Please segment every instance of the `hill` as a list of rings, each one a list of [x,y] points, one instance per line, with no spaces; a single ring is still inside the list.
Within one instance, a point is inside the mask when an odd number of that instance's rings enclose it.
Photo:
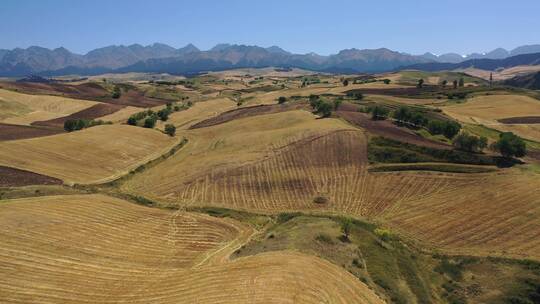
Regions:
[[[532,73],[530,74],[517,76],[513,78],[507,80],[503,82],[503,84],[517,87],[535,90],[540,90],[540,72],[535,72],[537,73]]]
[[[503,59],[473,59],[458,63],[440,63],[436,62],[415,64],[403,67],[399,69],[409,69],[427,71],[436,71],[451,70],[473,68],[493,71],[500,68],[507,68],[524,65],[540,65],[540,53],[534,53],[532,54],[527,54],[514,56]]]

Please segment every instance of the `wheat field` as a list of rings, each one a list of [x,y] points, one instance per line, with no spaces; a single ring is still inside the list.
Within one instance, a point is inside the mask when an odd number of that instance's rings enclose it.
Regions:
[[[230,261],[227,257],[253,234],[253,229],[233,220],[213,218],[209,216],[181,211],[169,211],[139,206],[117,199],[101,195],[66,195],[3,201],[0,205],[0,236],[3,241],[0,250],[0,299],[5,303],[264,303],[384,303],[370,289],[345,270],[320,259],[292,252],[277,252],[258,255]]]
[[[74,132],[38,138],[18,140],[2,143],[2,149],[0,149],[0,164],[30,171],[62,179],[66,183],[98,183],[108,181],[126,173],[140,165],[160,156],[169,150],[177,143],[178,139],[170,137],[156,130],[124,125],[102,125]]]
[[[99,103],[96,102],[55,96],[23,94],[7,90],[0,89],[0,122],[12,124],[28,125],[35,121],[40,121],[63,117],[90,107]]]

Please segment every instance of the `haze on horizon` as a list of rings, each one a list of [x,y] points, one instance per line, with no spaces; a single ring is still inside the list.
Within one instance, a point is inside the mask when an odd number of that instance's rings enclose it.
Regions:
[[[518,0],[509,5],[507,1],[469,1],[459,0],[450,2],[421,0],[411,4],[392,0],[383,2],[367,1],[343,1],[336,3],[325,1],[280,1],[264,2],[234,0],[215,2],[211,6],[193,1],[157,1],[149,5],[147,1],[106,1],[102,0],[87,2],[59,0],[43,1],[19,0],[3,1],[0,16],[2,23],[0,48],[7,49],[36,45],[49,48],[64,47],[74,52],[83,54],[93,49],[110,45],[150,44],[160,42],[179,48],[191,42],[204,51],[219,43],[229,43],[266,46],[276,45],[290,52],[299,53],[315,52],[322,55],[334,54],[343,49],[351,48],[366,49],[383,47],[412,54],[430,52],[437,54],[453,52],[461,54],[482,53],[500,47],[511,49],[521,45],[538,43],[540,23],[537,13],[540,9],[540,2],[532,0]]]

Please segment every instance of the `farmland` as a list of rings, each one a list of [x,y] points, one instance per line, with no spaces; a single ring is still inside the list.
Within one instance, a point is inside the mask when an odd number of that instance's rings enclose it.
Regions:
[[[480,96],[474,97],[464,103],[441,107],[445,113],[461,121],[469,123],[481,124],[500,131],[507,132],[513,132],[527,139],[535,141],[540,141],[540,127],[534,120],[530,121],[520,122],[521,117],[540,116],[540,102],[536,99],[527,96],[517,95],[508,95],[498,94],[496,95]]]
[[[52,119],[64,116],[89,108],[97,103],[85,100],[80,100],[54,96],[34,95],[23,94],[6,90],[0,90],[0,109],[2,109],[0,113],[0,121],[4,123],[13,124],[28,125],[35,121]]]
[[[410,71],[358,76],[308,73],[302,70],[280,71],[266,68],[216,72],[186,78],[137,74],[96,77],[74,83],[5,83],[0,108],[0,235],[5,244],[0,250],[0,297],[11,302],[179,303],[504,303],[510,297],[529,300],[528,286],[540,279],[534,267],[540,259],[540,184],[535,130],[540,109],[532,91],[512,91],[505,87],[486,88],[484,80],[454,72],[427,73]],[[496,141],[500,131],[512,131],[527,139],[528,155],[501,165],[498,152],[488,147],[481,151],[458,150],[443,134],[432,134],[427,125],[408,125],[395,119],[395,111],[404,108],[427,119],[460,124],[461,130]],[[102,120],[108,123],[65,133],[65,120]],[[459,88],[440,87],[440,80],[464,76],[471,87]],[[376,106],[389,110],[388,118],[376,119],[371,111]],[[316,113],[315,100],[330,105],[329,114]],[[144,111],[145,118],[128,123],[128,117]],[[426,78],[426,88],[415,87],[419,77]],[[46,111],[46,115],[32,117],[31,111]],[[118,98],[111,97],[116,87],[121,88]],[[343,225],[349,221],[352,228],[346,233]],[[498,276],[511,283],[493,281]],[[11,119],[21,124],[4,123]]]
[[[96,303],[133,302],[176,303],[180,301],[195,301],[199,303],[250,303],[254,301],[277,302],[294,298],[301,303],[317,303],[328,301],[335,303],[347,303],[352,300],[358,303],[383,303],[371,290],[339,267],[317,258],[295,253],[286,252],[258,255],[230,262],[226,259],[218,258],[251,233],[249,227],[232,220],[211,218],[203,215],[177,211],[168,211],[146,208],[101,195],[73,195],[2,201],[0,233],[4,241],[0,253],[2,276],[0,280],[0,294],[4,300],[14,303],[41,302],[91,302]]]
[[[30,171],[62,179],[67,183],[93,183],[112,179],[128,172],[137,166],[155,158],[166,152],[174,146],[175,140],[159,132],[127,126],[115,125],[113,126],[98,126],[77,132],[30,139],[11,141],[3,143],[0,153],[0,164]]]

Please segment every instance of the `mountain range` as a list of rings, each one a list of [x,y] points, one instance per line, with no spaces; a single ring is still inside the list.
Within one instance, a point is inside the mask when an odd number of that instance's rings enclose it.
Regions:
[[[515,48],[509,51],[503,48],[498,48],[486,53],[474,53],[464,56],[454,53],[450,53],[439,55],[435,55],[429,52],[422,55],[421,56],[432,61],[446,63],[458,63],[463,62],[468,60],[479,59],[503,59],[514,56],[533,53],[540,53],[540,45],[526,45]]]
[[[154,72],[176,74],[190,74],[213,70],[221,70],[235,68],[276,66],[277,67],[295,67],[317,71],[346,73],[390,71],[400,67],[423,64],[446,63],[459,63],[473,59],[500,59],[521,54],[540,52],[540,45],[522,46],[510,51],[499,49],[483,54],[473,54],[464,57],[460,55],[451,53],[438,56],[428,53],[421,55],[414,55],[393,51],[385,48],[375,49],[345,49],[333,55],[324,56],[313,53],[303,54],[295,54],[288,52],[277,46],[265,47],[241,45],[219,44],[209,50],[203,51],[191,44],[181,48],[174,48],[165,44],[156,43],[146,46],[136,44],[125,46],[109,46],[93,50],[83,55],[74,53],[62,47],[51,49],[35,46],[24,49],[0,50],[0,76],[19,77],[32,74],[48,76],[71,74],[89,75],[110,72]]]

